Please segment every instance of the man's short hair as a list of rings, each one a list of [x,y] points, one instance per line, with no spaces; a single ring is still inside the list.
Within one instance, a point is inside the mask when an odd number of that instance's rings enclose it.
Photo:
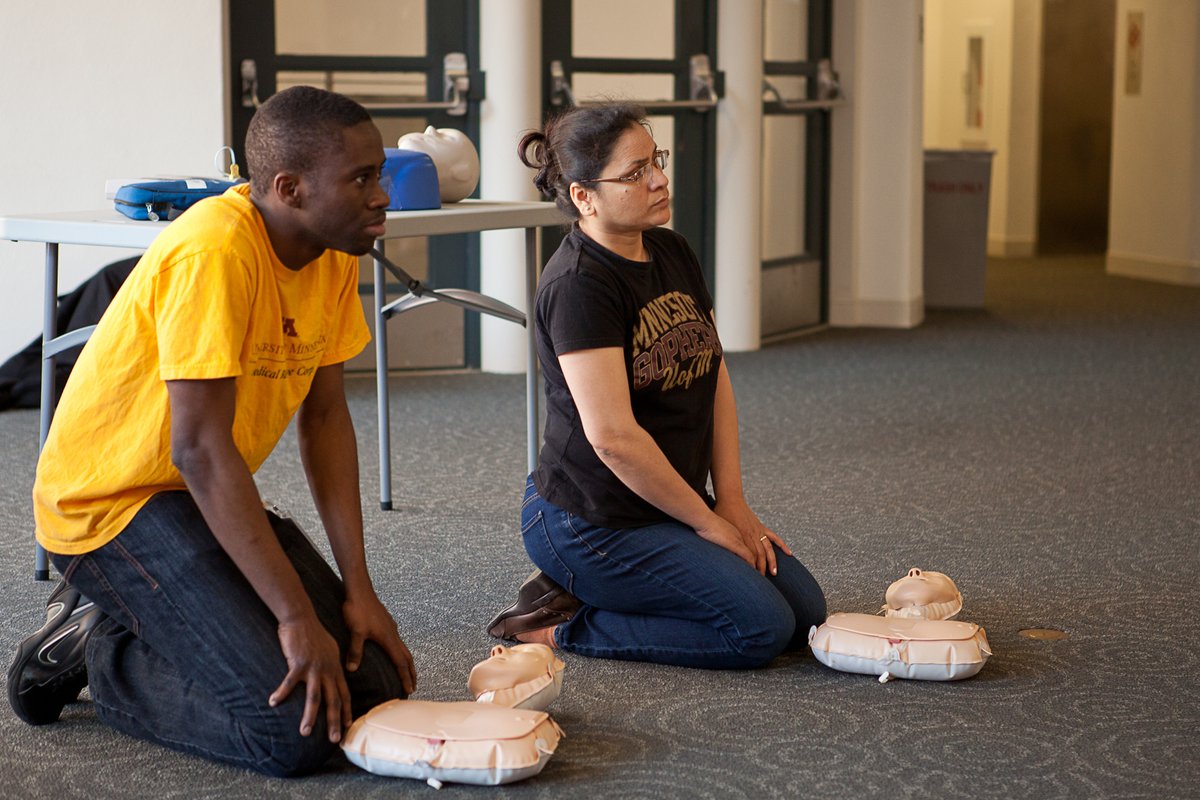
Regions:
[[[245,146],[245,157],[253,195],[261,197],[268,192],[275,175],[282,171],[303,174],[308,172],[328,153],[340,144],[339,131],[371,120],[369,113],[358,103],[343,95],[308,86],[295,86],[273,95],[256,110],[248,128]]]

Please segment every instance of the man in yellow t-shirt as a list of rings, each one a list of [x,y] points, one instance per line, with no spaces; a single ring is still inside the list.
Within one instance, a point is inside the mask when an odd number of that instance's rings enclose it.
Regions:
[[[37,537],[64,578],[51,595],[46,625],[23,642],[8,675],[9,700],[17,714],[32,725],[53,722],[87,684],[99,717],[114,728],[170,747],[275,775],[303,775],[328,760],[353,716],[415,689],[413,660],[372,585],[365,560],[355,438],[344,394],[342,364],[370,341],[357,293],[358,259],[382,233],[388,197],[378,182],[384,159],[381,137],[363,107],[345,97],[306,86],[279,92],[259,108],[248,130],[245,156],[252,180],[195,205],[158,236],[113,301],[73,369],[40,458],[33,494]],[[306,476],[341,575],[340,579],[291,520],[264,508],[252,476],[271,452],[294,415]]]

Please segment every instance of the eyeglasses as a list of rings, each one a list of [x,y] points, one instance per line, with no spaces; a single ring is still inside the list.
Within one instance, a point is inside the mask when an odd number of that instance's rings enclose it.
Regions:
[[[624,176],[592,179],[580,183],[611,182],[619,182],[627,184],[636,184],[651,175],[655,166],[661,171],[665,170],[670,152],[666,149],[656,149],[649,161],[634,171]]]

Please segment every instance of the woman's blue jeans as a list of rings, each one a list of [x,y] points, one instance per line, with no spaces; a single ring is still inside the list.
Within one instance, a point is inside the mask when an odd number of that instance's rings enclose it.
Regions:
[[[764,576],[736,555],[699,537],[692,528],[677,522],[622,529],[600,528],[542,499],[531,481],[527,483],[522,512],[523,544],[535,565],[584,603],[572,619],[558,626],[555,639],[562,650],[589,656],[719,669],[760,667],[784,651],[804,647],[810,627],[825,621],[826,605],[821,589],[806,567],[777,548],[778,574]]]
[[[53,563],[67,581],[108,615],[88,640],[86,656],[91,697],[99,718],[119,731],[179,750],[273,775],[299,775],[318,769],[338,748],[328,741],[323,705],[310,736],[298,733],[305,700],[304,686],[295,688],[285,701],[272,709],[267,700],[287,672],[273,615],[212,535],[189,493],[176,491],[155,495],[113,541],[92,552],[77,556],[53,555]],[[338,577],[295,524],[268,511],[268,517],[282,547],[298,573],[320,620],[345,652],[350,638],[342,613],[344,589]],[[346,674],[355,717],[390,699],[405,696],[400,679],[383,649],[369,641],[359,670]]]

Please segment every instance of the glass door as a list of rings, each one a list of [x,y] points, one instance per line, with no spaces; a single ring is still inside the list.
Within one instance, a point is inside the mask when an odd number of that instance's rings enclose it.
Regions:
[[[434,126],[461,129],[479,146],[479,102],[483,96],[483,77],[479,69],[478,6],[471,0],[236,0],[229,4],[230,50],[233,83],[231,117],[234,147],[239,156],[254,108],[277,91],[296,85],[312,85],[349,95],[367,107],[382,134],[385,147],[394,147],[401,135]],[[388,326],[389,368],[448,368],[479,365],[478,316],[440,303],[392,319]],[[386,255],[432,287],[451,286],[479,290],[478,234],[386,241]],[[369,324],[374,325],[373,266],[370,257],[362,258],[360,291]],[[371,349],[347,363],[348,371],[374,371],[374,353]],[[388,287],[389,298],[404,293],[400,284]]]
[[[631,100],[646,106],[657,144],[672,151],[667,173],[672,189],[672,227],[688,239],[701,261],[710,287],[714,277],[715,211],[715,146],[716,114],[710,113],[720,92],[720,76],[712,70],[716,63],[716,0],[577,0],[543,3],[544,109],[549,116],[568,106],[608,99]],[[558,230],[545,230],[542,252],[553,252],[562,236]]]
[[[762,208],[762,336],[767,340],[827,321],[828,254],[829,108],[839,103],[840,91],[830,61],[832,34],[830,0],[764,0],[764,56]]]

